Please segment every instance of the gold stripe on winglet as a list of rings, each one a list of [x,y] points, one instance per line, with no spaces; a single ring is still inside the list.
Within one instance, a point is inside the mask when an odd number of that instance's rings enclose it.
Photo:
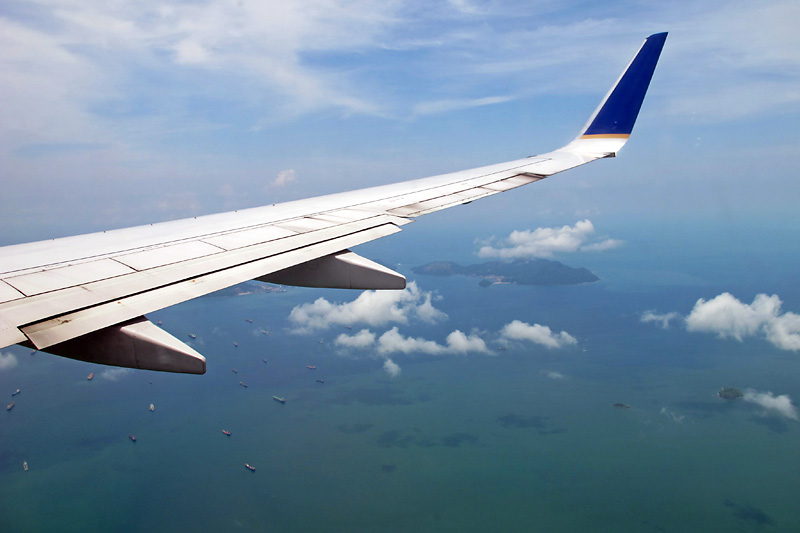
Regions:
[[[629,139],[630,134],[587,134],[580,137],[582,139],[591,139],[604,138],[625,139]]]

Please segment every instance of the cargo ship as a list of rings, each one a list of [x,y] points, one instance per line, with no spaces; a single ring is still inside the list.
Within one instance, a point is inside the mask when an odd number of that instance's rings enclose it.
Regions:
[[[273,398],[274,400],[283,404],[285,404],[286,401],[285,398],[276,396],[273,396]]]

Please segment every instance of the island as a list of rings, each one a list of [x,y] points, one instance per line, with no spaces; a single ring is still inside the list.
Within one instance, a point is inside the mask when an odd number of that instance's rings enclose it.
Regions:
[[[595,282],[601,279],[585,268],[572,268],[558,261],[542,259],[529,259],[510,262],[496,261],[464,266],[448,261],[439,261],[416,267],[411,270],[416,274],[438,276],[446,276],[459,275],[482,278],[479,285],[486,287],[496,283],[511,283],[523,285],[570,285]]]
[[[727,400],[734,400],[743,396],[743,394],[738,388],[732,387],[724,387],[717,393],[720,398]]]
[[[283,286],[270,284],[261,282],[247,281],[212,293],[207,296],[214,297],[245,296],[247,295],[261,293],[279,293],[286,292],[286,290]]]

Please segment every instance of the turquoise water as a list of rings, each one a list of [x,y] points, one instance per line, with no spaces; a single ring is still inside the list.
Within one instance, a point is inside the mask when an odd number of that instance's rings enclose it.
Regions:
[[[722,286],[749,302],[756,284],[743,267],[689,272],[673,263],[644,260],[631,248],[620,255],[580,259],[604,281],[586,286],[547,288],[496,285],[484,290],[474,279],[419,277],[417,283],[443,297],[435,305],[450,316],[444,324],[399,326],[401,333],[443,342],[449,331],[479,329],[487,340],[512,319],[541,323],[579,338],[578,346],[557,351],[524,344],[488,355],[445,356],[393,355],[403,373],[390,379],[378,358],[338,355],[331,341],[346,329],[338,327],[307,336],[289,335],[286,318],[293,306],[324,296],[333,302],[354,299],[348,292],[290,289],[286,293],[204,298],[152,315],[180,339],[197,333],[198,349],[208,357],[208,373],[201,377],[130,371],[110,380],[105,368],[13,347],[19,366],[0,372],[0,392],[22,389],[13,411],[0,415],[0,529],[4,531],[616,531],[795,531],[800,525],[796,496],[800,491],[800,423],[764,414],[754,404],[718,400],[714,393],[725,384],[800,397],[797,355],[752,338],[742,343],[639,323],[639,313],[646,309],[687,313],[698,297],[714,297]],[[759,290],[779,292],[789,310],[798,311],[796,291],[788,279]],[[643,274],[649,270],[661,273],[656,282]],[[272,394],[287,398],[284,406],[272,400]],[[565,378],[547,377],[554,370]],[[620,401],[631,409],[613,408]]]

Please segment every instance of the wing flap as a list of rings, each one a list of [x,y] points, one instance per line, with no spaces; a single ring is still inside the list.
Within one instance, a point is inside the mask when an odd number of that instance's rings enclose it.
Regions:
[[[395,224],[385,223],[380,225],[285,252],[220,270],[203,269],[206,273],[167,285],[131,295],[22,327],[22,331],[38,349],[42,349],[114,324],[142,315],[246,281],[355,246],[400,231]]]
[[[296,235],[298,233],[284,228],[273,226],[265,226],[261,227],[234,232],[202,239],[207,243],[228,250],[232,250],[245,247],[272,241]]]
[[[2,281],[0,281],[0,303],[6,302],[24,297],[23,293],[13,287]]]
[[[2,280],[27,296],[32,296],[65,288],[75,286],[93,281],[112,278],[133,273],[135,270],[112,259],[103,259],[74,265],[65,266],[7,278]]]
[[[0,320],[20,326],[28,325],[73,311],[117,300],[136,293],[155,290],[186,279],[192,279],[207,273],[219,271],[274,255],[281,254],[346,235],[361,232],[374,227],[390,224],[397,226],[409,223],[406,219],[387,216],[374,216],[369,219],[358,221],[265,243],[236,249],[231,251],[133,273],[128,275],[105,279],[12,301],[0,305]],[[347,247],[345,246],[322,254],[332,253]],[[123,319],[110,323],[122,322]]]
[[[190,241],[184,243],[169,245],[115,257],[116,262],[124,264],[137,271],[141,271],[211,255],[225,251],[224,249],[202,241]]]

